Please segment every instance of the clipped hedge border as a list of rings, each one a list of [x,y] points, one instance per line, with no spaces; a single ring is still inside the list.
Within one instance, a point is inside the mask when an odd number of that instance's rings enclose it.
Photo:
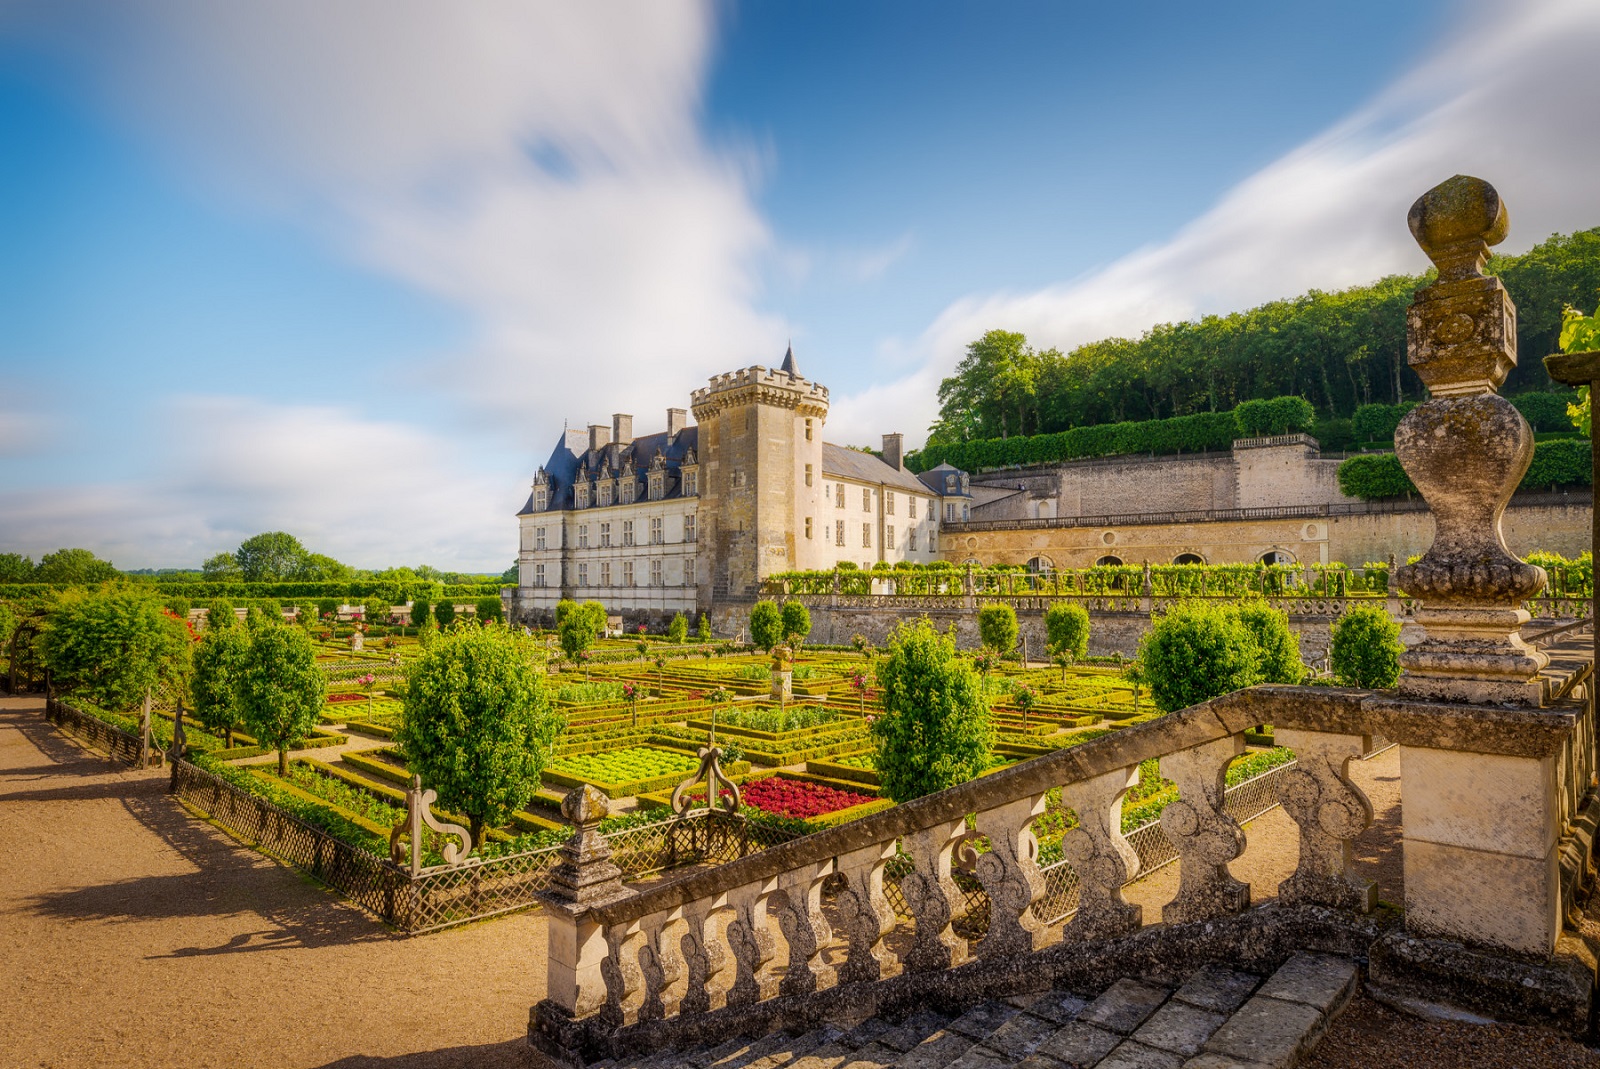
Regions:
[[[594,786],[613,799],[634,796],[675,787],[693,773],[693,769],[681,771],[636,781],[610,783],[546,768],[541,774],[548,783],[569,788],[576,788],[586,784]],[[725,771],[729,775],[748,773],[751,767],[750,761],[743,760],[729,763]]]

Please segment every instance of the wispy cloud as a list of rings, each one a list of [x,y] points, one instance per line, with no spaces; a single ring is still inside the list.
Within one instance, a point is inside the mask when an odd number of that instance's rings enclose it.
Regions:
[[[1238,309],[1313,288],[1332,289],[1366,282],[1387,273],[1420,271],[1428,265],[1404,225],[1407,207],[1422,192],[1455,173],[1470,173],[1493,181],[1510,206],[1513,239],[1506,248],[1525,248],[1555,231],[1600,224],[1595,175],[1600,172],[1600,142],[1591,136],[1594,101],[1600,100],[1600,66],[1591,61],[1600,45],[1600,8],[1584,0],[1544,0],[1519,5],[1480,5],[1461,21],[1463,32],[1360,110],[1240,184],[1164,244],[1135,251],[1101,270],[1033,292],[976,294],[953,303],[906,348],[921,352],[921,366],[899,380],[835,399],[829,431],[843,441],[897,428],[918,437],[936,415],[936,386],[958,363],[966,344],[992,327],[1024,331],[1037,346],[1068,348],[1099,337],[1136,334],[1155,323]]]

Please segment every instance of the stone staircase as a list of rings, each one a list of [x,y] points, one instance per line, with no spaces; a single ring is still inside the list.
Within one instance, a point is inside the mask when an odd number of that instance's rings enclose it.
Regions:
[[[1091,999],[1064,989],[987,1001],[957,1016],[926,1007],[897,1022],[875,1017],[853,1024],[825,1025],[796,1036],[780,1032],[760,1038],[741,1037],[713,1047],[595,1063],[596,1069],[1000,1069],[1285,1069],[1306,1055],[1355,990],[1359,970],[1351,960],[1331,955],[1297,954],[1267,978],[1214,964],[1202,967],[1176,988],[1144,980],[1121,979]]]

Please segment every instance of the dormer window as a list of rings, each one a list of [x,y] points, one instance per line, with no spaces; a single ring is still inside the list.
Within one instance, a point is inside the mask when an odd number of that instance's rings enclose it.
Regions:
[[[621,493],[621,501],[625,504],[630,504],[634,502],[636,494],[636,481],[631,474],[621,483],[620,489]]]
[[[575,508],[587,508],[589,504],[589,486],[587,482],[583,482],[578,484],[575,488]]]
[[[648,484],[648,495],[650,500],[660,500],[664,495],[664,474],[658,470],[650,472]]]
[[[603,507],[608,506],[612,503],[612,486],[611,481],[607,480],[600,483],[598,489],[598,505]]]
[[[697,496],[697,471],[688,470],[682,473],[682,491],[685,496]]]
[[[546,488],[540,487],[534,491],[534,505],[535,511],[543,511],[547,509],[548,505],[548,496]]]

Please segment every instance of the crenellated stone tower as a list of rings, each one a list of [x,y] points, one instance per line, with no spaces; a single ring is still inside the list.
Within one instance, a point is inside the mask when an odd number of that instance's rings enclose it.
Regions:
[[[703,483],[697,577],[700,604],[756,597],[765,576],[810,565],[797,541],[803,517],[818,515],[822,488],[822,430],[829,408],[828,389],[798,375],[791,347],[778,370],[755,366],[712,377],[709,385],[692,393],[692,411],[699,428]]]

